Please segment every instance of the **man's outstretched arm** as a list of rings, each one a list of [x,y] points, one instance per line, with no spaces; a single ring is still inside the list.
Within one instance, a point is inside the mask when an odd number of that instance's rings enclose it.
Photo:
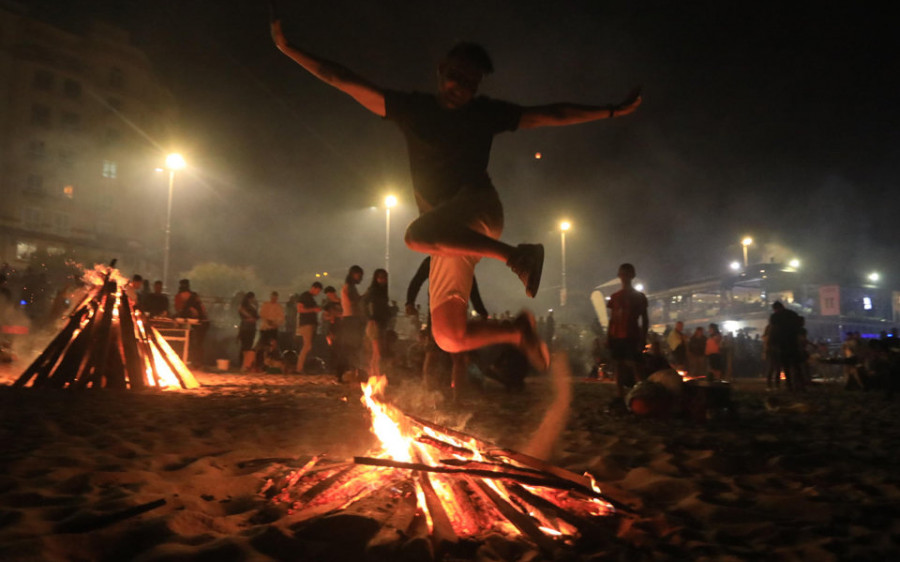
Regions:
[[[291,45],[287,41],[283,33],[280,20],[274,18],[271,23],[271,35],[277,48],[317,78],[326,83],[349,95],[368,110],[381,117],[385,117],[385,104],[383,92],[377,87],[343,66],[328,60],[321,58]]]
[[[627,115],[635,111],[642,101],[639,87],[633,91],[622,103],[598,106],[564,103],[559,103],[541,106],[524,107],[518,127],[524,129],[549,126],[560,126],[571,125]]]

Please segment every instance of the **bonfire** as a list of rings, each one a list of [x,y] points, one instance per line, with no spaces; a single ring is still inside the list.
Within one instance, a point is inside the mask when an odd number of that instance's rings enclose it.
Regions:
[[[527,543],[546,553],[571,547],[593,536],[600,526],[612,522],[615,509],[611,500],[605,498],[589,473],[581,476],[531,456],[493,444],[405,413],[381,400],[386,382],[384,377],[372,377],[362,387],[362,400],[372,416],[372,430],[381,445],[366,456],[335,461],[318,455],[299,468],[265,484],[262,492],[275,502],[288,505],[297,530],[332,517],[356,515],[371,521],[365,536],[366,552],[390,557],[390,553],[408,551],[412,542],[426,543],[431,553],[463,550],[497,536],[509,541]]]
[[[15,382],[16,386],[63,388],[116,388],[134,390],[149,388],[165,389],[196,388],[199,384],[185,364],[156,330],[148,324],[141,311],[134,309],[124,291],[127,281],[115,268],[114,262],[108,267],[98,265],[84,274],[83,280],[88,287],[87,293],[73,309],[61,331]]]

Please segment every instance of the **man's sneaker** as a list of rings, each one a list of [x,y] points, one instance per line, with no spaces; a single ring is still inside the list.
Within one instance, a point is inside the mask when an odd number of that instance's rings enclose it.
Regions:
[[[549,365],[550,357],[548,346],[540,338],[536,329],[536,323],[534,315],[530,311],[524,310],[514,319],[513,325],[520,330],[522,334],[522,339],[519,348],[534,368],[541,372],[546,371]]]
[[[542,244],[521,244],[516,247],[513,254],[506,263],[518,276],[525,286],[527,296],[534,298],[538,291],[541,279],[544,256],[544,248]]]

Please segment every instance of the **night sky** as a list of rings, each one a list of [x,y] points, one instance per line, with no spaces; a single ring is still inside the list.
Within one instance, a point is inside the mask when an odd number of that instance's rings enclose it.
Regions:
[[[506,242],[541,241],[548,245],[543,285],[536,307],[553,306],[560,279],[559,220],[568,217],[575,225],[567,237],[569,290],[572,297],[614,277],[618,263],[632,261],[650,291],[720,273],[741,256],[740,237],[752,235],[751,262],[799,258],[817,281],[858,282],[868,271],[882,271],[890,285],[898,286],[896,229],[900,131],[894,83],[896,55],[886,14],[824,2],[792,3],[792,9],[755,3],[701,2],[502,2],[336,1],[279,3],[288,40],[345,65],[384,88],[434,91],[436,61],[458,39],[484,43],[497,67],[481,88],[484,94],[529,106],[562,101],[599,104],[621,101],[634,86],[643,85],[644,103],[632,116],[569,127],[522,131],[496,137],[490,171],[506,207]],[[421,257],[402,246],[402,231],[414,214],[405,149],[398,129],[312,77],[274,48],[269,33],[266,2],[221,3],[208,0],[173,2],[28,1],[31,16],[76,27],[82,17],[98,17],[129,29],[177,100],[180,118],[177,145],[193,166],[179,183],[174,231],[176,266],[211,260],[255,266],[267,283],[282,286],[324,269],[342,274],[354,262],[370,271],[384,264],[384,210],[369,210],[392,191],[402,199],[392,218],[392,295],[398,300]],[[482,263],[476,270],[491,312],[526,304],[517,280],[498,263]]]

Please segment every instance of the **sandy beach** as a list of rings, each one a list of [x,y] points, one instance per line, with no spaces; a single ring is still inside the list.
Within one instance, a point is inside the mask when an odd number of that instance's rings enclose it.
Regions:
[[[10,387],[25,365],[11,364],[0,370],[0,560],[217,560],[330,560],[329,551],[291,533],[290,518],[258,494],[266,479],[323,452],[340,459],[364,453],[375,443],[357,389],[336,383],[333,377],[194,372],[203,386],[199,390],[170,392],[56,391]],[[566,427],[549,460],[560,467],[593,474],[604,491],[627,507],[615,520],[614,532],[587,550],[560,552],[553,557],[564,560],[886,560],[900,557],[900,406],[876,393],[847,392],[838,384],[817,387],[799,396],[767,393],[758,380],[739,381],[732,386],[736,416],[716,418],[704,424],[678,419],[649,419],[607,410],[615,388],[610,384],[571,379],[573,399]],[[512,394],[495,385],[454,407],[412,379],[392,379],[387,397],[405,411],[506,447],[522,448],[542,419],[551,395],[548,377],[529,377],[524,391]],[[470,558],[479,560],[544,560],[539,552],[486,544]]]

